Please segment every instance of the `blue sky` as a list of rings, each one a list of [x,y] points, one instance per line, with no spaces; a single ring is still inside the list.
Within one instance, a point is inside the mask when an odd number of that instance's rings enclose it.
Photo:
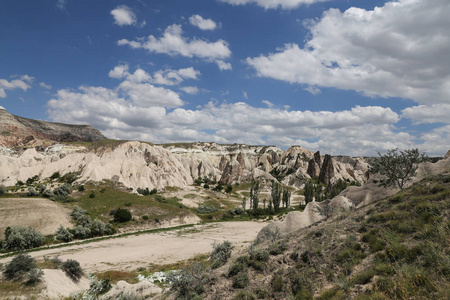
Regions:
[[[325,153],[355,155],[372,155],[397,147],[401,149],[417,147],[431,155],[444,155],[450,148],[450,50],[450,3],[446,0],[406,0],[392,1],[338,0],[131,0],[124,1],[106,0],[85,1],[65,0],[28,1],[0,1],[0,104],[11,113],[25,117],[66,123],[91,124],[111,138],[144,140],[156,143],[198,141],[276,145],[283,148],[296,145]]]

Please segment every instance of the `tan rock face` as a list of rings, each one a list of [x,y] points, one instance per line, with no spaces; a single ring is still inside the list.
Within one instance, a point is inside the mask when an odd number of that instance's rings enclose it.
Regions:
[[[167,186],[173,186],[184,188],[192,184],[194,179],[201,177],[207,177],[223,184],[230,184],[236,182],[243,182],[259,179],[269,182],[276,179],[287,185],[301,187],[303,180],[311,178],[312,172],[307,172],[314,162],[314,177],[323,171],[328,182],[336,182],[339,178],[349,181],[364,182],[368,166],[362,159],[352,158],[345,160],[341,157],[336,160],[330,156],[322,161],[321,157],[301,147],[295,146],[284,151],[275,147],[269,147],[238,145],[222,145],[198,143],[187,149],[160,146],[137,142],[125,142],[113,148],[103,148],[89,151],[85,148],[56,144],[39,151],[34,148],[28,149],[20,153],[7,148],[0,148],[0,181],[7,186],[15,185],[18,180],[25,181],[29,178],[37,175],[41,178],[46,178],[58,171],[62,175],[71,172],[80,172],[79,182],[110,180],[134,189],[147,187],[161,189]],[[322,164],[321,170],[316,160]]]

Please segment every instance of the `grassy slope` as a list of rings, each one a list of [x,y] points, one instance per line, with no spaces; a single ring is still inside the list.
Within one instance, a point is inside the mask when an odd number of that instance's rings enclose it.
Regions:
[[[280,247],[281,241],[272,241],[258,247],[272,252],[267,262],[252,259],[247,253],[243,253],[239,261],[235,260],[214,273],[205,287],[205,298],[223,297],[225,299],[291,299],[345,299],[349,297],[353,299],[446,299],[450,293],[449,281],[450,277],[450,175],[446,174],[427,179],[396,195],[343,215],[337,218],[319,223],[286,238],[286,247]],[[230,266],[241,264],[250,281],[244,289],[237,289],[232,287],[237,275],[229,275]]]

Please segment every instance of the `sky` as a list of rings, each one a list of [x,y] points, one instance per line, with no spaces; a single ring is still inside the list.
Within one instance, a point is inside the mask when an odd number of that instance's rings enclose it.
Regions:
[[[284,149],[294,145],[335,155],[373,156],[394,148],[405,149],[418,148],[431,156],[444,156],[450,147],[450,0],[203,0],[2,0],[0,4],[0,105],[13,114],[29,118],[73,124],[91,124],[109,138],[147,141],[155,143],[194,142],[241,143],[255,145],[275,145]]]

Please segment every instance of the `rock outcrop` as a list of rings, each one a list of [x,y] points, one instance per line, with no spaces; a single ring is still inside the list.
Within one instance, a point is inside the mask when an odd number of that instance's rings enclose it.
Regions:
[[[0,146],[11,148],[20,147],[40,146],[42,145],[47,146],[55,142],[62,142],[85,141],[89,142],[104,139],[105,137],[100,131],[89,125],[72,125],[35,120],[12,115],[4,109],[0,107]]]

